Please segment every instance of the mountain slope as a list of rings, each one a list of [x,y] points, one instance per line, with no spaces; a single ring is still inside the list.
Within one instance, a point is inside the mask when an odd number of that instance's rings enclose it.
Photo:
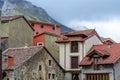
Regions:
[[[41,21],[42,22],[53,23],[57,24],[61,26],[61,32],[69,32],[74,30],[65,26],[53,19],[47,14],[45,10],[41,8],[31,4],[30,2],[24,0],[0,0],[0,8],[2,8],[2,15],[6,16],[9,15],[24,15],[27,19]],[[5,3],[3,2],[5,1]],[[3,9],[2,7],[3,5]],[[4,3],[4,6],[3,4]]]

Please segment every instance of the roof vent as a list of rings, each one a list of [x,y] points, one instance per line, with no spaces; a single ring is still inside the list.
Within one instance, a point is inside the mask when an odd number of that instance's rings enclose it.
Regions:
[[[108,49],[111,49],[113,47],[110,45],[108,45]]]

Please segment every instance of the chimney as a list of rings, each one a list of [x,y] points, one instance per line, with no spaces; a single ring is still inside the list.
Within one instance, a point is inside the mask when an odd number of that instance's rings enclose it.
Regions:
[[[14,63],[13,57],[10,57],[9,55],[8,60],[8,68],[11,68],[13,65],[13,61]]]

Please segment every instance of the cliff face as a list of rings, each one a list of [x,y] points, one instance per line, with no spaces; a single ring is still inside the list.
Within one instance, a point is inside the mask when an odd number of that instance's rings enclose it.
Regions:
[[[69,32],[74,30],[63,25],[49,16],[45,10],[41,8],[36,6],[29,2],[24,0],[0,0],[0,8],[2,8],[2,14],[3,16],[16,15],[24,15],[27,19],[41,21],[42,22],[53,23],[57,24],[61,26],[61,32]]]

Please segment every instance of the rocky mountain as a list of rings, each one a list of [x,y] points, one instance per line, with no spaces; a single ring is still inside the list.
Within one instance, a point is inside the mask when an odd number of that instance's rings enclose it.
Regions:
[[[74,30],[63,25],[49,16],[45,10],[41,8],[36,6],[29,2],[24,0],[0,0],[0,7],[2,10],[2,15],[6,16],[11,15],[24,15],[27,19],[41,21],[42,22],[53,23],[57,24],[61,26],[61,32],[69,32]]]

